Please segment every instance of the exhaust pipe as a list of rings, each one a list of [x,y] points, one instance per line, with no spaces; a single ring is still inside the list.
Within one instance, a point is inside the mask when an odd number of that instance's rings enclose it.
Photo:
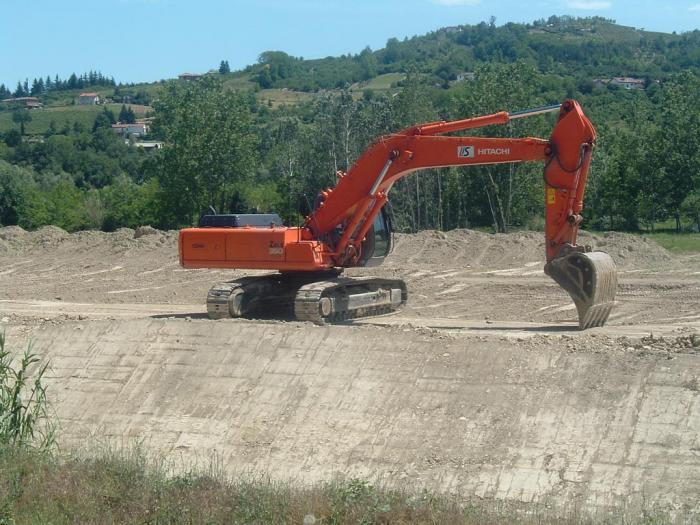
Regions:
[[[572,298],[577,308],[580,330],[604,325],[615,303],[615,297],[617,286],[617,274],[616,265],[608,253],[595,251],[593,252],[570,252],[547,263],[544,268],[545,273],[554,279]]]

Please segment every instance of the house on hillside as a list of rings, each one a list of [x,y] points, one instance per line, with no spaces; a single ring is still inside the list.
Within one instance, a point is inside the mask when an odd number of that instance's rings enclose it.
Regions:
[[[645,81],[643,79],[628,77],[616,77],[612,79],[611,78],[610,83],[616,85],[625,89],[644,89],[645,85]]]
[[[200,79],[203,75],[202,74],[192,73],[183,73],[177,76],[181,80],[191,81]]]
[[[114,124],[112,126],[113,131],[117,134],[127,136],[127,135],[134,136],[140,136],[145,135],[149,132],[149,127],[147,123],[142,122],[140,123],[128,123],[124,124],[120,123]]]
[[[162,149],[164,143],[159,141],[143,141],[139,142],[133,142],[132,146],[142,148],[144,151],[149,152],[157,150]]]
[[[100,103],[100,98],[98,93],[94,93],[90,92],[91,93],[81,93],[78,98],[78,105],[95,105]]]
[[[28,109],[37,109],[43,107],[43,105],[38,98],[34,97],[15,97],[11,98],[5,99],[1,102],[11,104],[16,104],[24,107]]]
[[[477,77],[476,76],[474,72],[461,72],[463,73],[458,73],[455,80],[458,82],[468,80],[473,80]]]

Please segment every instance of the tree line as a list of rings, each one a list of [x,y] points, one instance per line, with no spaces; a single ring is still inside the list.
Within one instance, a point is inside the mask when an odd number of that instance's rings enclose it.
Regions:
[[[588,94],[555,82],[525,61],[477,66],[474,80],[453,84],[448,90],[433,84],[417,71],[409,71],[401,90],[369,96],[341,90],[320,95],[308,103],[274,109],[258,102],[253,92],[227,90],[219,76],[208,76],[194,83],[167,82],[155,100],[156,116],[152,134],[166,144],[153,155],[126,144],[110,130],[114,115],[100,114],[90,130],[77,124],[48,131],[41,141],[2,142],[0,150],[0,223],[32,228],[53,223],[66,229],[134,227],[146,223],[166,229],[195,224],[199,216],[211,206],[221,212],[279,212],[288,224],[296,224],[310,211],[318,191],[334,184],[336,170],[347,171],[367,146],[379,137],[417,123],[521,109],[559,101],[571,95],[579,99],[600,134],[592,162],[584,212],[586,228],[635,230],[656,228],[670,220],[677,229],[700,225],[700,78],[688,70],[646,90],[595,90]],[[543,227],[543,188],[541,163],[528,164],[423,170],[399,181],[392,190],[393,213],[398,230],[492,227],[495,231]],[[548,136],[556,119],[550,114],[476,131],[487,136]]]
[[[0,99],[15,97],[41,96],[53,91],[59,91],[81,89],[94,86],[104,86],[111,87],[116,85],[114,78],[105,76],[100,71],[91,71],[78,75],[72,73],[67,79],[63,80],[57,75],[53,78],[50,76],[34,78],[30,84],[29,79],[25,79],[24,82],[18,81],[15,90],[11,91],[5,84],[0,84]]]

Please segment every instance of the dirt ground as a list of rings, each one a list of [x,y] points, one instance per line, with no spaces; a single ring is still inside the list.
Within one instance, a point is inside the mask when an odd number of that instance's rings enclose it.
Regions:
[[[466,499],[477,497],[596,506],[637,501],[663,506],[684,517],[700,511],[700,255],[672,255],[650,240],[625,234],[582,235],[579,241],[610,253],[620,269],[617,304],[606,327],[578,332],[575,308],[567,295],[542,272],[544,248],[541,233],[492,235],[466,230],[399,235],[394,252],[382,267],[349,272],[404,278],[409,286],[409,305],[397,314],[335,327],[285,321],[207,320],[203,301],[211,284],[238,276],[243,272],[181,269],[177,263],[176,233],[150,229],[68,233],[51,226],[30,233],[16,227],[0,228],[0,323],[18,348],[28,340],[52,363],[51,385],[65,445],[83,444],[88,437],[110,440],[142,438],[158,450],[195,462],[216,453],[229,472],[257,469],[279,478],[315,481],[339,474],[443,491]]]

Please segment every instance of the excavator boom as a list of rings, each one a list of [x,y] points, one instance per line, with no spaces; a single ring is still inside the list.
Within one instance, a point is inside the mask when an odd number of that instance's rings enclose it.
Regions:
[[[398,179],[420,169],[544,161],[546,273],[568,292],[576,304],[581,329],[605,324],[614,302],[617,279],[615,265],[609,255],[575,244],[582,218],[583,200],[596,132],[577,102],[569,99],[562,104],[513,113],[503,112],[462,120],[421,124],[379,139],[366,150],[347,173],[339,172],[336,187],[321,191],[315,209],[300,228],[283,227],[275,221],[262,225],[230,224],[181,230],[180,236],[180,260],[184,267],[267,269],[285,272],[286,277],[267,279],[267,285],[251,294],[241,289],[260,287],[263,280],[251,281],[231,292],[226,285],[210,299],[210,315],[243,313],[251,297],[277,296],[281,305],[295,300],[296,316],[316,321],[372,314],[400,306],[407,298],[406,286],[400,281],[384,282],[375,279],[358,286],[345,279],[340,285],[337,274],[341,268],[370,265],[386,255],[390,241],[387,237],[389,226],[383,209],[391,189]],[[559,117],[549,139],[448,136],[443,134],[493,125],[502,125],[516,119],[553,111],[559,111]],[[375,256],[383,238],[385,253]]]

